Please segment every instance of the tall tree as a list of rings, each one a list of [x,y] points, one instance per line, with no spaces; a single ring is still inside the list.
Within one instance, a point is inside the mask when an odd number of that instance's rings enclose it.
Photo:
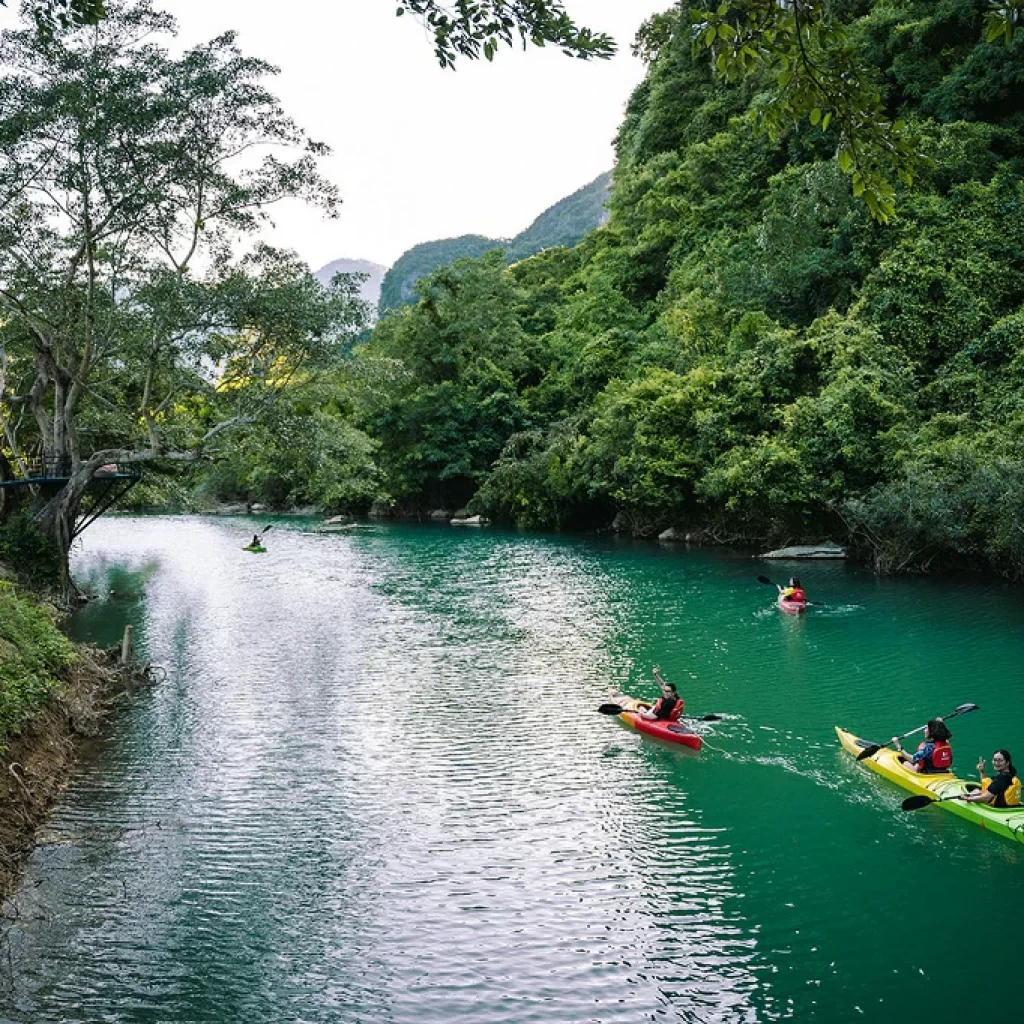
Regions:
[[[350,286],[323,291],[298,261],[261,247],[240,260],[232,257],[232,245],[265,222],[267,207],[286,198],[304,198],[332,216],[339,200],[317,171],[316,160],[327,148],[308,139],[262,83],[275,69],[240,53],[230,32],[174,59],[157,40],[174,29],[172,18],[145,3],[113,3],[97,26],[30,26],[0,36],[0,358],[6,392],[0,400],[6,442],[17,459],[25,448],[17,425],[28,416],[32,440],[67,483],[41,510],[39,524],[52,536],[66,556],[85,491],[101,465],[191,458],[231,427],[249,421],[296,373],[339,350],[360,323],[361,307]]]

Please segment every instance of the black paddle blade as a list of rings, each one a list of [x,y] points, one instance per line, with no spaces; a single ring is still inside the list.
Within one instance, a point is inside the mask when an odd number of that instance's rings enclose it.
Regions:
[[[700,721],[717,721],[721,720],[722,716],[715,714],[708,714],[693,720]]]
[[[907,798],[902,801],[901,807],[903,811],[913,811],[927,806],[935,801],[934,798],[921,794],[923,795],[914,795]]]
[[[981,709],[979,705],[971,703],[967,703],[957,707],[954,712],[946,717],[951,717]]]
[[[856,760],[859,761],[872,757],[882,748],[881,745],[870,745],[866,747],[857,755]]]
[[[602,705],[597,709],[599,713],[607,715],[621,715],[626,709],[621,706],[621,705],[613,703],[607,703]]]
[[[757,578],[759,582],[769,585],[775,585],[772,580],[760,574]]]

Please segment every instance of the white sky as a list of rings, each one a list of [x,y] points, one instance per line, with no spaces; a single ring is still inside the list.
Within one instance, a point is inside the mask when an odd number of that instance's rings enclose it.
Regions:
[[[322,173],[340,187],[343,203],[340,219],[333,222],[298,204],[277,208],[269,241],[295,249],[314,269],[336,258],[361,258],[388,265],[418,242],[470,233],[509,238],[525,228],[538,213],[613,166],[612,142],[631,91],[643,76],[643,65],[629,54],[635,31],[647,16],[670,6],[670,0],[567,0],[567,10],[582,24],[611,33],[620,51],[610,62],[569,59],[555,48],[500,50],[493,63],[462,61],[454,71],[437,67],[430,38],[410,14],[397,19],[393,0],[156,0],[178,19],[180,44],[190,45],[235,28],[243,52],[275,63],[282,72],[270,83],[288,113],[316,139],[330,144],[333,154],[321,162]],[[0,26],[12,24],[15,13],[0,7]]]

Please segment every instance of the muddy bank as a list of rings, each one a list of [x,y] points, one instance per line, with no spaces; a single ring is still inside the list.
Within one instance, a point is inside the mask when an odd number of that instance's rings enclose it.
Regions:
[[[0,899],[7,900],[16,886],[22,865],[34,848],[37,834],[62,790],[67,784],[84,745],[98,735],[103,723],[145,676],[137,672],[128,672],[119,665],[116,653],[78,646],[76,663],[66,672],[63,684],[52,691],[45,705],[17,737],[10,740],[6,751],[0,759]]]

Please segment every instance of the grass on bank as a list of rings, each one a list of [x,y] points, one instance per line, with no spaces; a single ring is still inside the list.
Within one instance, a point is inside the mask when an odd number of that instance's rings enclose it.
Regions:
[[[0,753],[5,751],[12,737],[18,735],[42,710],[51,694],[63,685],[63,676],[75,663],[78,657],[72,644],[57,628],[52,612],[39,602],[18,594],[13,584],[0,580]]]

